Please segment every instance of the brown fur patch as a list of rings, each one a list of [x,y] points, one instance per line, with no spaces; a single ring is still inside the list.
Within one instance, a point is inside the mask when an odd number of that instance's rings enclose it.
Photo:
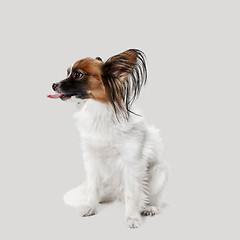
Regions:
[[[90,76],[88,79],[88,92],[92,97],[94,99],[103,102],[108,102],[109,100],[107,95],[105,89],[104,85],[101,79],[99,79],[95,76]]]
[[[86,87],[87,91],[91,98],[103,102],[109,102],[102,79],[102,67],[103,63],[101,61],[94,59],[88,58],[77,61],[73,66],[73,71],[76,70],[80,71],[84,74],[89,75],[86,83]],[[82,79],[78,80],[81,81],[81,80]]]
[[[102,72],[102,67],[103,63],[95,59],[90,58],[87,58],[80,60],[76,62],[73,66],[73,70],[83,70],[81,71],[85,74],[93,75],[102,77],[101,76]]]

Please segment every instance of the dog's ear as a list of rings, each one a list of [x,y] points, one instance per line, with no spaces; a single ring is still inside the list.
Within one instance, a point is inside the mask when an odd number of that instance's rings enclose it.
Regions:
[[[108,59],[103,65],[103,81],[105,85],[110,101],[113,106],[117,115],[120,111],[127,119],[129,116],[129,112],[131,112],[129,108],[133,102],[139,94],[142,87],[146,82],[147,78],[147,71],[146,67],[145,56],[143,52],[139,50],[135,49],[131,49],[119,54],[114,56]]]
[[[131,49],[119,54],[112,57],[107,60],[103,67],[103,75],[112,78],[117,78],[124,82],[126,79],[128,74],[131,74],[135,65],[137,62],[137,57],[138,51],[134,49]]]
[[[100,61],[103,62],[103,61],[101,57],[96,57],[95,59]]]

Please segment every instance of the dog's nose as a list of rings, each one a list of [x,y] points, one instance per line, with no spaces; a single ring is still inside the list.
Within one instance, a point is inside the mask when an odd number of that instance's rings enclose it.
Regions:
[[[56,89],[59,85],[59,83],[53,83],[52,88],[55,92]]]

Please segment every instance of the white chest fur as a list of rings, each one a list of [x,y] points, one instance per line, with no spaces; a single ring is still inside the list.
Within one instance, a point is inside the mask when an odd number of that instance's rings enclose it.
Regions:
[[[97,173],[100,179],[98,180],[102,183],[107,182],[115,182],[115,184],[121,184],[122,178],[127,165],[137,161],[140,163],[140,156],[136,158],[136,155],[140,154],[147,134],[146,128],[142,117],[137,116],[130,119],[127,123],[126,121],[118,122],[115,117],[112,107],[108,105],[100,103],[93,100],[91,100],[84,103],[74,115],[81,140],[83,159],[88,172],[88,167],[97,169]]]

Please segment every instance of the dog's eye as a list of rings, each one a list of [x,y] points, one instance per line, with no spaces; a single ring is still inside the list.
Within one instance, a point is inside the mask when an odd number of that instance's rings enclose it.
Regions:
[[[83,77],[83,73],[82,73],[79,71],[75,71],[73,74],[74,79],[75,78],[79,78]]]

